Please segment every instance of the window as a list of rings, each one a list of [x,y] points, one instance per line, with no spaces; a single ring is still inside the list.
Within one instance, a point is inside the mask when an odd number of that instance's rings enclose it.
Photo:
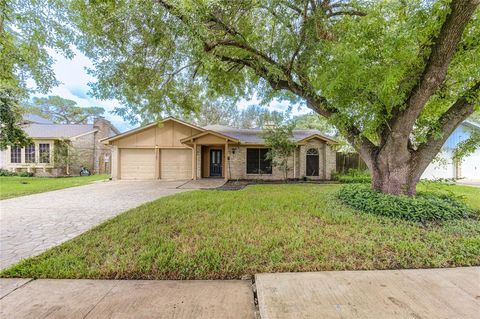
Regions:
[[[247,149],[247,174],[272,174],[272,169],[271,160],[267,159],[266,155],[269,149],[255,148],[257,149]]]
[[[21,163],[21,148],[17,146],[12,146],[11,149],[11,157],[10,162],[13,163]]]
[[[39,155],[40,163],[50,163],[50,144],[41,144],[43,143],[39,144]]]
[[[27,145],[25,149],[25,162],[28,163],[35,163],[35,144],[33,143],[28,145]]]

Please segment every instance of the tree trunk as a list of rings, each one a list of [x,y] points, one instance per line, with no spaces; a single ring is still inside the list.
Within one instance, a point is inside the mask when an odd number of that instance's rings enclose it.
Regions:
[[[440,150],[442,143],[437,143],[436,147],[418,150],[411,150],[407,147],[402,148],[403,141],[391,139],[382,147],[380,151],[374,151],[368,154],[364,152],[361,154],[370,170],[372,178],[372,189],[384,193],[395,195],[403,195],[412,196],[416,194],[416,188],[421,176],[427,167]]]
[[[417,157],[415,153],[409,151],[407,147],[402,147],[403,141],[391,139],[382,147],[381,151],[376,151],[370,154],[370,159],[365,161],[370,169],[372,180],[372,189],[384,193],[395,195],[406,195],[411,196],[416,194],[416,186],[422,174],[426,167],[425,165],[420,165]],[[427,165],[435,155],[434,153],[428,160]]]
[[[381,168],[377,166],[371,169],[372,179],[372,189],[384,193],[395,195],[406,195],[411,196],[416,194],[416,186],[419,180],[415,171],[408,165],[397,168],[391,168],[390,172],[388,168]]]

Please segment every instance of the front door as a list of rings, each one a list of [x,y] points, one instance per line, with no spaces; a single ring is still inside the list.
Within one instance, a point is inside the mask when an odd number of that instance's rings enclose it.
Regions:
[[[222,150],[218,149],[211,149],[210,152],[210,176],[214,177],[215,176],[222,176]]]

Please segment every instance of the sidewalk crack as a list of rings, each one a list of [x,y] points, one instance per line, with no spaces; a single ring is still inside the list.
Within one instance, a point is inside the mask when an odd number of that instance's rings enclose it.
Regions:
[[[110,292],[118,285],[118,281],[115,281],[115,283],[105,294],[105,295],[100,298],[91,309],[87,312],[83,318],[87,318],[92,311],[96,308],[99,303],[103,301]]]
[[[35,280],[34,278],[30,278],[30,279],[22,284],[15,288],[5,295],[0,298],[0,300],[6,297],[15,291],[21,288],[26,285]]]

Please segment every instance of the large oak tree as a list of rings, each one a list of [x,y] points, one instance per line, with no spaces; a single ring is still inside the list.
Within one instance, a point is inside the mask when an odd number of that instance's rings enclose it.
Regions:
[[[478,107],[480,80],[480,29],[479,0],[342,1],[316,0],[209,0],[93,1],[73,0],[71,9],[81,34],[78,44],[95,62],[95,74],[99,79],[93,90],[100,98],[118,98],[126,104],[122,114],[142,114],[146,117],[166,109],[181,108],[191,110],[206,100],[221,97],[243,97],[255,93],[266,102],[275,99],[287,99],[296,103],[302,103],[330,121],[358,151],[371,170],[374,189],[391,194],[414,194],[417,182],[425,169],[454,129]]]

